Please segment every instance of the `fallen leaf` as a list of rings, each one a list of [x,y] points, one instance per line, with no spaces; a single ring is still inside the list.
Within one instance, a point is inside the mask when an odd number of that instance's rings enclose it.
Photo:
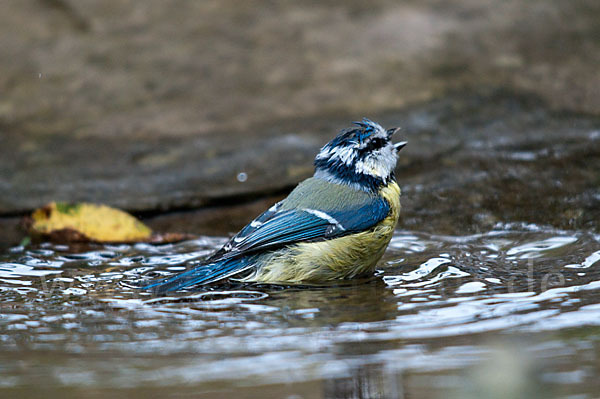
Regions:
[[[130,242],[151,241],[152,235],[152,230],[128,213],[105,205],[86,203],[79,203],[73,204],[52,202],[34,211],[28,224],[30,234],[35,237],[49,238],[53,241],[66,242],[84,242],[88,241],[117,243],[124,242]]]

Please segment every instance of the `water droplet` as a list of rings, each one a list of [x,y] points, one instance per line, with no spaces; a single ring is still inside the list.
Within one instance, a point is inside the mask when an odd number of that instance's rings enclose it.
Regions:
[[[243,183],[243,182],[247,181],[248,176],[247,175],[245,172],[241,172],[237,175],[237,179],[238,181]]]

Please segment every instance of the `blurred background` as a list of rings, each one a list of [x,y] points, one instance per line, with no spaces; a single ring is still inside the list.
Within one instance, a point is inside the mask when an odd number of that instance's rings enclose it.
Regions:
[[[410,227],[430,227],[447,231],[486,228],[499,221],[519,219],[556,225],[597,227],[599,202],[600,24],[600,3],[592,0],[558,1],[447,1],[301,2],[166,1],[25,0],[0,3],[0,198],[1,242],[14,242],[17,217],[52,200],[101,202],[150,216],[176,210],[185,211],[217,207],[209,213],[186,213],[187,226],[182,227],[176,214],[148,222],[159,228],[219,234],[233,231],[264,204],[250,205],[252,200],[280,195],[312,173],[312,159],[320,147],[353,120],[367,116],[389,127],[401,126],[409,145],[403,152],[398,173],[405,195],[405,222]],[[437,210],[427,209],[432,200],[438,204]]]
[[[209,397],[402,397],[595,398],[600,390],[600,289],[600,4],[598,0],[241,1],[127,0],[8,0],[0,2],[0,329],[0,397],[194,397],[200,392]],[[373,281],[322,289],[289,289],[225,286],[222,292],[152,299],[119,283],[178,272],[222,245],[223,240],[313,172],[313,157],[339,130],[364,117],[403,130],[397,139],[409,141],[400,155],[396,175],[402,190],[402,220],[381,265],[386,271]],[[22,217],[51,201],[106,203],[134,213],[156,230],[193,233],[202,237],[174,245],[20,246]]]

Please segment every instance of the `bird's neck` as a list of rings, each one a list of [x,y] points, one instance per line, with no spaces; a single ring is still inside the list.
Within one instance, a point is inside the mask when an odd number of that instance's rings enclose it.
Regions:
[[[343,165],[343,166],[324,168],[317,167],[314,174],[314,178],[322,179],[335,184],[346,185],[358,190],[361,190],[373,194],[375,194],[391,180],[389,179],[394,179],[393,173],[387,181],[387,182],[383,179],[362,173],[358,173],[352,168]]]

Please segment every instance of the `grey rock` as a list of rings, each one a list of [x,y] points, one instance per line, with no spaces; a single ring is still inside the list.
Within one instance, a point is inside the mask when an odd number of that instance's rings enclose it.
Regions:
[[[512,218],[572,226],[597,226],[597,139],[593,139],[600,110],[600,77],[599,2],[592,0],[462,1],[308,3],[148,1],[144,2],[83,0],[25,0],[0,3],[0,215],[21,215],[52,200],[99,202],[146,213],[224,205],[284,192],[311,173],[314,154],[339,129],[364,116],[403,126],[411,144],[404,152],[398,175],[405,181],[406,226],[427,226],[426,220],[463,208],[462,225],[481,226]],[[447,231],[457,222],[450,217],[444,227]],[[417,202],[437,204],[427,210]]]

